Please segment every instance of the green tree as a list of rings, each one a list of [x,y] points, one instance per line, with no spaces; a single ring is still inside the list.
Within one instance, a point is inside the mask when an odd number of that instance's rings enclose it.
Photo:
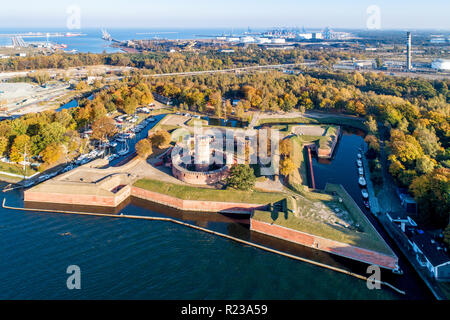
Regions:
[[[240,190],[250,190],[254,187],[256,180],[255,176],[254,171],[250,166],[242,164],[238,164],[231,167],[229,176],[226,181],[227,181],[227,187]]]

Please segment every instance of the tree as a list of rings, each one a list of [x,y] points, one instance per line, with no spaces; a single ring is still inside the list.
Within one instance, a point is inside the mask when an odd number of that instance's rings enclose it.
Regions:
[[[418,142],[414,137],[410,135],[405,135],[403,131],[393,129],[391,132],[391,137],[389,145],[390,149],[391,147],[392,154],[396,156],[402,163],[410,163],[423,155],[423,151],[422,148]]]
[[[27,135],[20,135],[15,138],[12,146],[10,152],[10,160],[14,162],[20,162],[24,160],[24,155],[26,147],[28,152],[29,152],[30,144],[30,137]]]
[[[139,157],[145,159],[152,153],[152,144],[150,140],[148,139],[141,139],[136,145],[136,151]]]
[[[230,170],[230,174],[226,181],[229,189],[230,188],[241,190],[250,190],[254,187],[256,179],[253,169],[248,165],[238,164],[233,166]]]
[[[369,116],[368,120],[364,123],[366,126],[369,132],[369,133],[376,134],[378,132],[378,128],[377,123],[374,117],[370,116]]]
[[[168,145],[171,141],[171,137],[170,133],[165,130],[157,130],[150,138],[152,145],[153,145],[160,149]]]
[[[448,225],[447,226],[444,231],[444,243],[446,243],[448,249],[450,249],[450,224]]]
[[[8,139],[6,137],[2,136],[0,136],[0,156],[4,156],[2,155],[7,151],[8,143]]]
[[[295,165],[292,160],[288,157],[285,157],[284,159],[280,161],[280,173],[285,176],[287,176],[291,174],[296,169]]]
[[[293,150],[293,145],[291,139],[283,139],[280,143],[279,148],[281,156],[282,155],[288,157],[292,154]]]
[[[419,173],[423,174],[427,174],[433,171],[436,165],[436,161],[428,156],[426,155],[425,155],[416,160],[416,169]]]
[[[105,141],[110,137],[117,133],[117,128],[115,124],[114,120],[108,117],[104,117],[95,121],[92,126],[92,138],[97,140],[104,141]]]
[[[419,205],[419,216],[422,222],[441,227],[447,226],[449,222],[450,204],[450,169],[444,168],[437,168],[433,172],[415,178],[411,184],[410,189]]]
[[[38,71],[34,73],[32,77],[36,83],[37,83],[42,86],[50,80],[50,76],[48,72]]]
[[[439,141],[433,129],[427,129],[426,127],[420,126],[414,131],[414,135],[423,149],[424,153],[434,158],[437,154],[438,152],[441,148]]]
[[[62,145],[52,143],[54,144],[50,144],[39,154],[42,156],[42,160],[48,165],[51,165],[55,163],[60,159],[63,154],[63,149]]]

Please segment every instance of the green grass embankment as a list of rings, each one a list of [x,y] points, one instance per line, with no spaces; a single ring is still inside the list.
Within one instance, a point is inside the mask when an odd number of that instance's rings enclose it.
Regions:
[[[206,201],[229,202],[243,203],[266,204],[279,201],[286,198],[286,194],[275,192],[250,191],[230,190],[221,190],[182,185],[159,181],[158,180],[142,179],[135,182],[133,186],[185,200],[201,200]]]

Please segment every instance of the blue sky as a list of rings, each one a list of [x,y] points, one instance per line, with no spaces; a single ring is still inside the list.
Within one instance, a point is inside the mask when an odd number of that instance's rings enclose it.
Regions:
[[[335,28],[351,28],[362,29],[366,28],[367,15],[366,10],[371,4],[380,7],[381,29],[450,29],[450,0],[409,0],[386,1],[382,0],[358,1],[340,0],[336,1],[326,0],[312,0],[308,1],[298,0],[230,0],[226,1],[212,0],[165,0],[127,0],[58,0],[21,0],[11,1],[3,0],[0,6],[0,28],[46,27],[65,28],[68,14],[65,12],[70,5],[77,5],[81,11],[81,28],[95,27],[166,28],[231,27],[237,28],[249,26],[255,28],[288,26],[293,27],[321,28],[327,26]]]

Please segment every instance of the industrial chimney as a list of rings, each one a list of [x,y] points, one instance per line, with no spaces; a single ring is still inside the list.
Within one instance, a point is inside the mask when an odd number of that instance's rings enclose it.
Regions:
[[[406,66],[407,70],[411,70],[412,68],[411,48],[411,32],[407,32],[407,57]]]

